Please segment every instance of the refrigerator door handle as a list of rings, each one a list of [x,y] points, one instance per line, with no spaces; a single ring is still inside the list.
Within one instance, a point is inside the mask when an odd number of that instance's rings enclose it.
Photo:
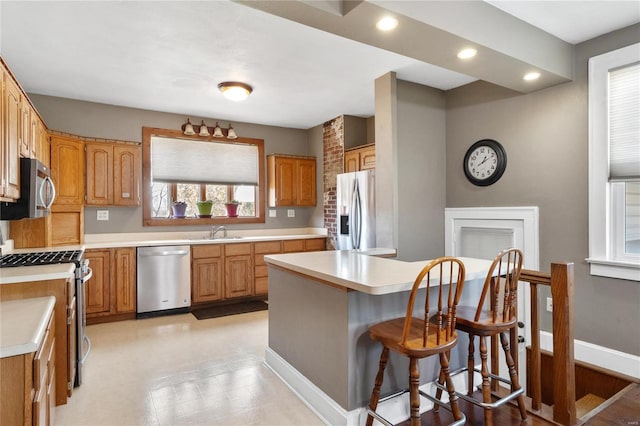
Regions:
[[[356,248],[355,231],[355,216],[356,198],[357,184],[357,180],[353,180],[353,187],[351,193],[349,216],[348,220],[349,222],[349,237],[351,241],[351,248],[354,249]]]

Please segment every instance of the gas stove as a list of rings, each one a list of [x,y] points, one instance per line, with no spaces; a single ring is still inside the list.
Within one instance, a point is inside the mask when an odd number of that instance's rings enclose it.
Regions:
[[[50,251],[42,252],[18,253],[3,255],[0,259],[0,268],[11,267],[47,265],[65,263],[74,263],[78,265],[83,256],[83,250],[65,250],[63,251]]]

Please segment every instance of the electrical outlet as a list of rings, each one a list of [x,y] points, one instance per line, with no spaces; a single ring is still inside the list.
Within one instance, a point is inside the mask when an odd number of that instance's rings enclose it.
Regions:
[[[272,218],[277,217],[277,211],[274,209],[270,209],[269,212],[269,217]]]
[[[546,300],[546,308],[547,312],[552,312],[553,310],[553,302],[551,297],[547,297]]]
[[[288,209],[287,212],[287,216],[290,217],[295,217],[295,210],[293,209]]]
[[[109,211],[107,210],[97,210],[97,220],[100,221],[108,221],[109,219]]]

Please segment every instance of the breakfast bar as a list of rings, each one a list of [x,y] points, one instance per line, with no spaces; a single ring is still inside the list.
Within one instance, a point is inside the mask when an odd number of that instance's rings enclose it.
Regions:
[[[264,360],[306,403],[330,424],[361,424],[374,382],[381,347],[368,337],[368,328],[371,324],[405,315],[408,294],[417,275],[429,261],[405,262],[376,256],[385,254],[384,249],[364,252],[346,250],[306,253],[283,254],[264,256],[269,268],[269,339]],[[466,269],[465,289],[461,303],[467,298],[474,300],[481,285],[473,285],[484,280],[491,261],[461,257]],[[407,386],[408,361],[392,354],[387,372],[390,376],[382,390],[383,394]],[[435,379],[437,360],[425,359],[421,364],[422,384]],[[453,352],[451,364],[454,369],[466,362],[466,354]],[[460,335],[458,345],[466,346]]]

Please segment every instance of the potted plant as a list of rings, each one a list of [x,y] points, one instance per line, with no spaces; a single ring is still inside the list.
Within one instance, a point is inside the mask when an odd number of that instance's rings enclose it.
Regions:
[[[171,204],[172,213],[172,217],[177,218],[182,218],[186,217],[186,213],[187,203],[183,201],[176,201]]]
[[[224,204],[227,210],[227,216],[230,217],[238,217],[237,210],[240,203],[240,202],[236,200],[232,200]]]
[[[213,205],[213,201],[211,200],[203,200],[205,201],[200,201],[196,203],[198,211],[198,217],[203,218],[210,218]]]

